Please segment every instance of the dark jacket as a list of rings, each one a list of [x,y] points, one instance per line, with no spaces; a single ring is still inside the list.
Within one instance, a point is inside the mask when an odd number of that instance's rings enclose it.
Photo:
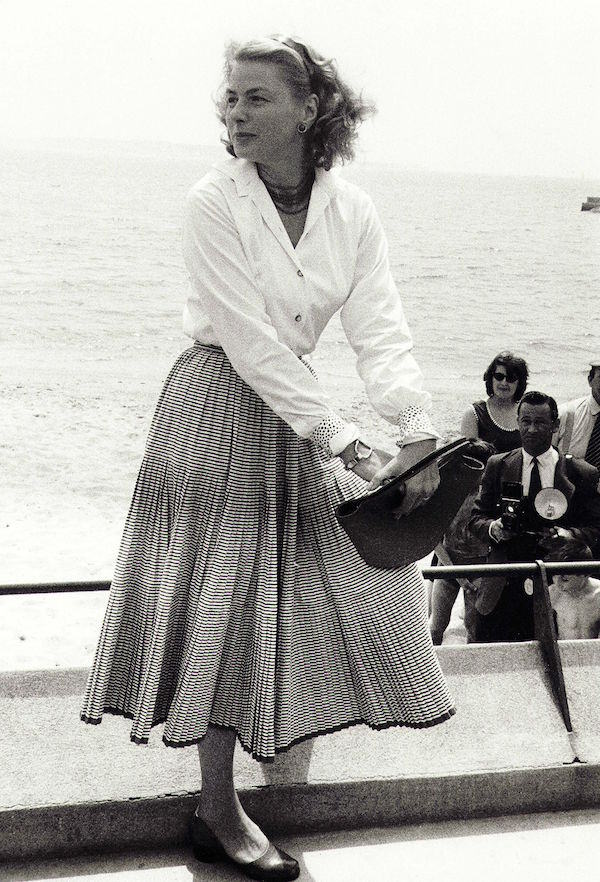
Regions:
[[[562,491],[568,502],[567,510],[559,519],[549,522],[549,526],[560,526],[571,531],[574,537],[584,542],[594,549],[600,541],[600,496],[598,492],[599,471],[583,460],[560,454],[555,470],[554,488]],[[511,555],[511,542],[494,543],[489,536],[490,523],[499,517],[502,492],[502,485],[506,482],[521,482],[522,464],[522,447],[509,452],[490,457],[483,475],[479,494],[473,506],[469,527],[476,536],[489,544],[488,562],[497,563],[515,560]],[[477,607],[482,614],[488,614],[495,606],[503,589],[504,580],[497,577],[483,578],[478,594]]]

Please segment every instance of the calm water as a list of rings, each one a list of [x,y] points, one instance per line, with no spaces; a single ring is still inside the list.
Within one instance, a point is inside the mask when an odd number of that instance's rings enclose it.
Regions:
[[[532,368],[532,387],[542,388],[562,399],[583,391],[586,358],[600,349],[598,302],[600,287],[600,215],[580,212],[580,204],[587,195],[600,195],[600,182],[523,178],[410,174],[392,166],[359,164],[342,172],[362,185],[373,196],[389,238],[391,262],[415,338],[418,357],[433,392],[444,428],[451,429],[464,405],[482,392],[480,376],[491,355],[508,346],[526,357]],[[115,360],[131,357],[134,346],[166,362],[181,348],[180,315],[187,284],[180,249],[181,212],[185,193],[220,152],[180,146],[75,143],[35,149],[3,149],[0,185],[2,338],[28,358],[38,349],[75,357],[93,348]],[[334,321],[325,340],[341,344],[341,329]]]

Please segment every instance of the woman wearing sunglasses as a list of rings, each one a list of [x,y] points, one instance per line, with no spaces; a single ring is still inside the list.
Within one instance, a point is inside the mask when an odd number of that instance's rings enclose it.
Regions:
[[[474,402],[463,415],[461,423],[461,434],[468,438],[478,438],[494,445],[498,453],[506,452],[520,446],[521,442],[517,426],[517,406],[526,389],[528,377],[528,367],[525,360],[506,350],[496,356],[487,368],[483,376],[488,396],[487,399]]]
[[[528,368],[524,359],[504,350],[496,356],[487,368],[483,377],[488,395],[487,399],[474,402],[463,415],[461,423],[461,434],[468,438],[476,438],[491,444],[496,452],[506,452],[522,445],[517,426],[517,406],[527,386]],[[466,579],[461,579],[460,585],[456,579],[440,578],[434,580],[431,588],[429,624],[433,642],[437,645],[442,643],[444,633],[450,621],[452,609],[462,584],[464,595],[465,610],[464,621],[467,634],[467,642],[471,642],[474,607],[475,586]],[[446,534],[443,542],[436,550],[432,564],[454,565],[485,563],[488,548],[467,529],[473,498],[469,497],[462,506]]]

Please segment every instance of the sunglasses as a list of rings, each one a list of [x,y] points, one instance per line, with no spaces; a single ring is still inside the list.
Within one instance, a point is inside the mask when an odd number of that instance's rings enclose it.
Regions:
[[[505,374],[497,371],[492,374],[493,379],[499,382],[504,381],[509,383],[513,383],[518,381],[518,377],[512,374]]]

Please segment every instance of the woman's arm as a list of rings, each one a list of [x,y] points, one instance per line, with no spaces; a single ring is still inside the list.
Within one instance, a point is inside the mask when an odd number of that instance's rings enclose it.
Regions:
[[[234,369],[281,418],[287,422],[300,437],[307,438],[316,434],[318,442],[337,454],[358,435],[356,428],[341,419],[331,408],[315,377],[287,346],[281,342],[268,314],[264,297],[257,284],[225,197],[216,185],[209,183],[193,188],[188,198],[184,230],[184,257],[194,291]]]
[[[479,423],[474,409],[471,405],[463,415],[461,422],[460,431],[462,436],[469,439],[474,438],[479,438]]]
[[[369,400],[376,411],[389,422],[398,425],[401,437],[422,440],[427,437],[438,437],[430,421],[431,396],[423,387],[423,376],[412,354],[413,341],[389,266],[387,242],[372,202],[365,194],[361,194],[362,228],[351,291],[341,310],[341,321],[348,340],[357,355],[357,370],[364,383]]]
[[[341,312],[342,324],[350,344],[357,354],[357,370],[364,382],[371,404],[380,415],[397,426],[402,447],[398,454],[372,477],[371,487],[376,488],[389,479],[397,476],[435,449],[437,434],[430,420],[431,397],[423,387],[423,376],[412,354],[413,341],[389,266],[387,242],[372,202],[365,197],[362,234],[359,245],[352,290]],[[439,483],[438,465],[433,465],[408,481],[400,514],[406,514],[433,494]]]

